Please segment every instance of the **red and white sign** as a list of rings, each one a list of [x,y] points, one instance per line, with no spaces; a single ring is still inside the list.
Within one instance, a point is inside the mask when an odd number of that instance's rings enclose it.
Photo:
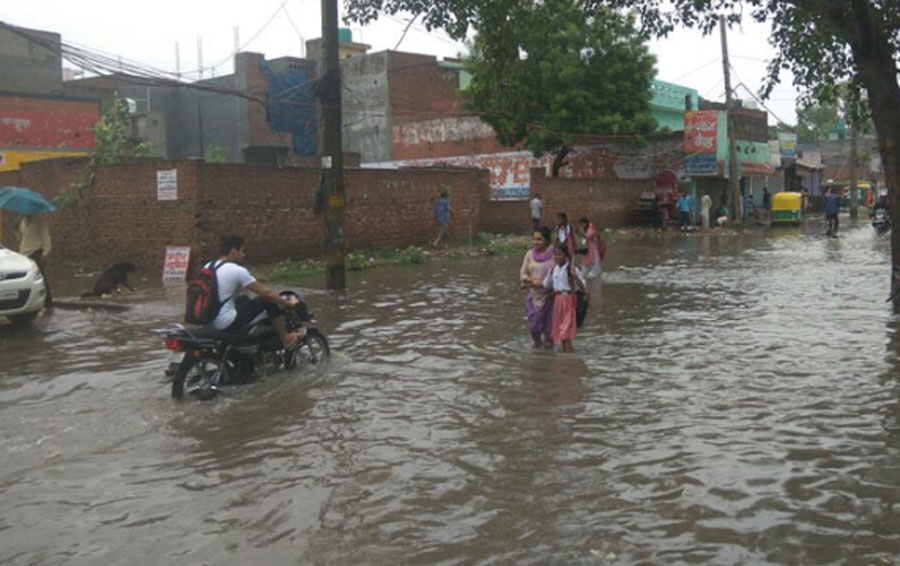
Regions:
[[[163,272],[163,281],[184,281],[189,267],[191,250],[190,246],[167,246],[166,249]]]
[[[713,110],[704,110],[702,111],[691,111],[685,112],[684,125],[684,152],[689,154],[704,153],[716,153],[717,145],[717,111]]]

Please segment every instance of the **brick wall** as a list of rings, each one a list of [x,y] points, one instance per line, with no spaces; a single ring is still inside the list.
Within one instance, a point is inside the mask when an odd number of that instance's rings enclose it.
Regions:
[[[225,233],[239,233],[249,240],[248,254],[255,261],[274,261],[290,258],[298,259],[322,254],[323,236],[322,216],[313,212],[318,184],[318,169],[280,169],[237,164],[212,164],[199,161],[153,161],[102,167],[97,172],[95,185],[78,204],[50,216],[54,255],[61,261],[101,267],[128,258],[143,268],[160,269],[166,245],[193,245],[203,257],[214,253],[218,238]],[[347,244],[350,249],[427,244],[437,231],[431,215],[432,199],[444,191],[448,192],[453,209],[449,238],[461,241],[478,232],[483,199],[488,191],[488,173],[480,170],[371,170],[349,169],[345,171]],[[0,174],[0,182],[36,188],[51,198],[83,177],[83,160],[50,160],[25,164],[15,177],[10,173]],[[177,169],[178,201],[157,201],[156,170]],[[12,247],[18,244],[12,230],[19,215],[5,214],[3,243]]]
[[[560,178],[548,178],[533,170],[532,177],[532,192],[541,194],[544,204],[542,222],[548,225],[554,225],[557,212],[566,212],[570,221],[574,226],[581,216],[586,216],[597,225],[598,229],[623,227],[632,222],[632,210],[643,191],[652,190],[653,180],[629,180],[589,178],[574,179]]]
[[[49,215],[54,257],[59,261],[105,266],[127,258],[143,266],[161,265],[161,251],[165,246],[192,242],[194,238],[194,205],[198,162],[153,161],[102,167],[97,171],[93,188],[85,191],[82,200],[58,213]],[[19,185],[37,190],[52,198],[83,179],[85,161],[80,159],[62,159],[27,163],[20,168]],[[156,170],[177,168],[179,201],[158,201],[156,193]],[[17,245],[14,229],[20,217],[13,214],[4,214],[3,243],[12,247]]]
[[[530,212],[527,200],[506,201],[488,200],[483,203],[481,230],[492,233],[511,234],[524,233],[531,230],[532,224],[530,218]]]
[[[440,66],[435,57],[391,51],[389,66],[389,88],[391,128],[391,141],[390,160],[406,160],[426,158],[488,154],[511,151],[497,144],[492,128],[473,115],[464,115],[463,100],[459,94],[459,70]]]
[[[552,227],[556,222],[556,213],[565,211],[574,226],[581,216],[586,216],[596,223],[599,228],[616,228],[628,225],[632,222],[632,211],[642,192],[652,188],[652,181],[647,181],[589,178],[547,178],[542,169],[532,169],[531,194],[541,194],[544,205],[542,223]],[[531,229],[530,211],[527,200],[509,201],[485,200],[482,207],[482,230],[495,233],[524,233]]]

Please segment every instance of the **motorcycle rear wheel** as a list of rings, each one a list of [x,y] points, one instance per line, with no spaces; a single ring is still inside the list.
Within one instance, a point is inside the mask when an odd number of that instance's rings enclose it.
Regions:
[[[327,339],[322,333],[315,329],[309,329],[306,335],[299,346],[287,354],[285,362],[285,369],[291,369],[303,365],[317,366],[323,364],[330,357],[330,348]]]
[[[211,353],[204,353],[198,359],[189,353],[184,356],[179,366],[172,381],[172,397],[176,399],[182,399],[185,393],[191,394],[201,400],[211,400],[217,395],[216,386],[227,381],[227,370],[219,357]]]

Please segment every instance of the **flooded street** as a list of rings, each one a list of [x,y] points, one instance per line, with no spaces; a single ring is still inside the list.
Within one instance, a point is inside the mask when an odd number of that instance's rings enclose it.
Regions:
[[[346,295],[302,288],[333,346],[328,371],[274,375],[215,402],[174,402],[161,378],[168,354],[150,331],[182,317],[183,291],[139,288],[136,307],[123,313],[59,311],[25,329],[0,328],[0,565],[252,564],[419,565],[895,564],[900,547],[900,323],[883,303],[888,294],[889,240],[875,237],[867,223],[845,224],[839,240],[825,240],[821,222],[804,227],[746,231],[743,235],[624,239],[612,242],[602,284],[593,286],[593,306],[569,356],[533,350],[523,320],[523,300],[517,284],[521,256],[450,260],[350,273]]]

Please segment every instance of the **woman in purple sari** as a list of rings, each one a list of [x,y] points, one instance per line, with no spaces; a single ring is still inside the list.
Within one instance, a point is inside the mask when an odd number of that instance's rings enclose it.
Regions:
[[[540,227],[533,232],[533,247],[525,255],[520,272],[520,280],[522,288],[528,290],[525,301],[525,309],[528,327],[534,341],[534,347],[539,349],[542,345],[552,347],[551,331],[552,327],[552,293],[543,287],[543,280],[554,264],[554,253],[550,244],[551,233],[548,227]]]

